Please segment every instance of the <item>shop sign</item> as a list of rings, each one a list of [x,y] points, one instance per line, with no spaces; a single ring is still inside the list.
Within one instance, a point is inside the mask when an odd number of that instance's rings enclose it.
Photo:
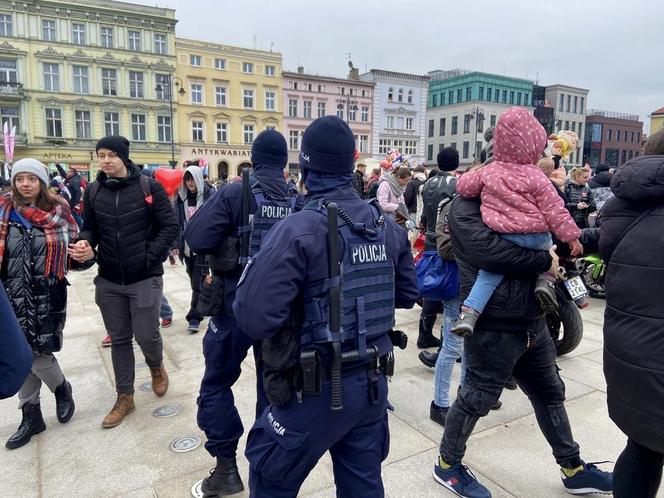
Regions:
[[[191,154],[194,155],[220,156],[239,157],[250,157],[250,150],[227,149],[221,148],[192,148]]]
[[[69,163],[68,166],[75,169],[80,172],[87,172],[89,169],[89,163]]]
[[[73,158],[71,153],[55,152],[49,152],[44,154],[43,159],[54,160],[58,161],[61,160],[70,160]]]

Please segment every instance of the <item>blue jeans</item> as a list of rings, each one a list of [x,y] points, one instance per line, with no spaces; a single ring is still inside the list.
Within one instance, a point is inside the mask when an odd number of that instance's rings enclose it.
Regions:
[[[173,313],[173,311],[165,295],[163,293],[161,297],[160,311],[159,316],[163,319],[172,319]]]
[[[494,273],[480,269],[475,282],[468,296],[464,302],[465,306],[471,308],[481,314],[491,298],[493,293],[498,286],[502,282],[504,275]],[[501,237],[512,242],[517,245],[528,249],[537,250],[544,250],[548,251],[552,244],[552,239],[550,233],[531,233],[527,234],[502,234]]]
[[[461,302],[458,298],[444,302],[444,312],[442,330],[443,339],[441,349],[435,367],[435,384],[434,403],[440,407],[450,407],[450,399],[449,394],[453,369],[458,357],[462,356],[461,374],[460,385],[464,382],[466,370],[466,364],[463,358],[463,353],[464,339],[450,332],[454,323],[458,318],[460,312]]]

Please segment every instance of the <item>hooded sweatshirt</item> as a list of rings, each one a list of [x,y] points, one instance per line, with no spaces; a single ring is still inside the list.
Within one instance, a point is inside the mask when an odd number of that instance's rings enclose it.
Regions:
[[[546,131],[527,110],[519,108],[510,108],[501,115],[494,132],[494,161],[483,168],[464,173],[457,182],[457,191],[462,197],[469,198],[481,196],[481,212],[484,223],[499,233],[544,233],[551,232],[561,241],[570,242],[579,238],[580,231],[551,182],[535,164],[547,143]]]
[[[206,187],[202,170],[199,166],[193,165],[186,168],[182,181],[177,193],[177,198],[175,202],[175,207],[179,222],[180,228],[180,236],[182,236],[187,223],[196,211],[202,206],[206,199],[205,193]],[[188,172],[195,181],[197,191],[194,195],[186,186],[185,178]],[[188,257],[192,256],[191,250],[184,240],[184,256]]]

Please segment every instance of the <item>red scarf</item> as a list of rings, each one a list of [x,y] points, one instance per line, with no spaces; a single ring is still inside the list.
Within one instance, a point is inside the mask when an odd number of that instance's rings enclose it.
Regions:
[[[13,208],[26,220],[34,226],[44,230],[47,247],[47,252],[45,266],[45,276],[63,279],[67,269],[67,255],[68,243],[75,241],[78,235],[78,227],[67,204],[56,202],[52,210],[47,212],[32,206],[27,207],[23,206],[17,207],[12,204],[10,194],[0,197],[0,267],[1,267],[5,249],[8,231],[10,214]]]

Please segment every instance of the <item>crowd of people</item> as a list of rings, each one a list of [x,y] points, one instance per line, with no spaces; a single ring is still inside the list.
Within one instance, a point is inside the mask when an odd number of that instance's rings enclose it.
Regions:
[[[300,149],[301,182],[288,178],[286,139],[276,130],[265,130],[252,142],[252,173],[214,189],[199,166],[189,164],[171,197],[162,184],[131,161],[129,140],[118,136],[102,137],[95,146],[100,172],[88,185],[73,168],[50,175],[45,165],[32,158],[13,163],[9,188],[0,198],[0,347],[0,397],[18,396],[22,420],[5,447],[16,450],[46,429],[40,406],[42,382],[55,394],[57,421],[67,423],[75,413],[75,392],[54,355],[62,348],[67,306],[67,272],[97,266],[94,295],[108,335],[117,397],[100,425],[107,430],[120,425],[134,409],[135,339],[150,369],[153,394],[164,397],[169,387],[160,328],[171,326],[173,313],[163,292],[164,261],[179,259],[186,269],[192,294],[186,319],[189,332],[196,333],[205,317],[211,317],[202,343],[205,368],[199,394],[197,422],[207,439],[205,447],[217,463],[202,485],[204,497],[227,496],[245,489],[237,464],[237,449],[244,430],[232,392],[247,354],[252,348],[257,371],[255,419],[246,443],[251,497],[293,497],[323,454],[330,451],[338,496],[384,497],[380,466],[389,453],[388,378],[394,374],[393,346],[405,346],[395,326],[394,309],[422,306],[417,341],[423,363],[436,368],[430,418],[444,428],[432,477],[462,498],[486,498],[492,496],[463,462],[467,443],[479,418],[501,407],[501,390],[520,388],[527,396],[561,473],[563,487],[572,494],[612,493],[619,498],[656,497],[664,462],[664,378],[661,373],[663,310],[658,304],[657,284],[663,278],[661,220],[664,215],[664,131],[651,136],[641,156],[614,170],[605,165],[564,169],[565,156],[554,152],[542,126],[525,109],[510,108],[485,135],[487,146],[471,169],[459,173],[459,153],[451,147],[440,149],[434,169],[399,161],[371,169],[356,159],[354,135],[346,123],[333,116],[316,119],[305,131]],[[542,316],[558,306],[553,287],[558,277],[558,249],[574,256],[599,252],[608,265],[604,357],[609,415],[629,439],[611,474],[582,459],[565,408],[565,387],[556,367],[556,350]],[[455,268],[456,296],[442,301],[420,296],[411,243],[420,235],[425,249]],[[455,401],[450,398],[453,368],[461,361],[460,385]],[[433,330],[440,313],[443,317],[440,334]]]

